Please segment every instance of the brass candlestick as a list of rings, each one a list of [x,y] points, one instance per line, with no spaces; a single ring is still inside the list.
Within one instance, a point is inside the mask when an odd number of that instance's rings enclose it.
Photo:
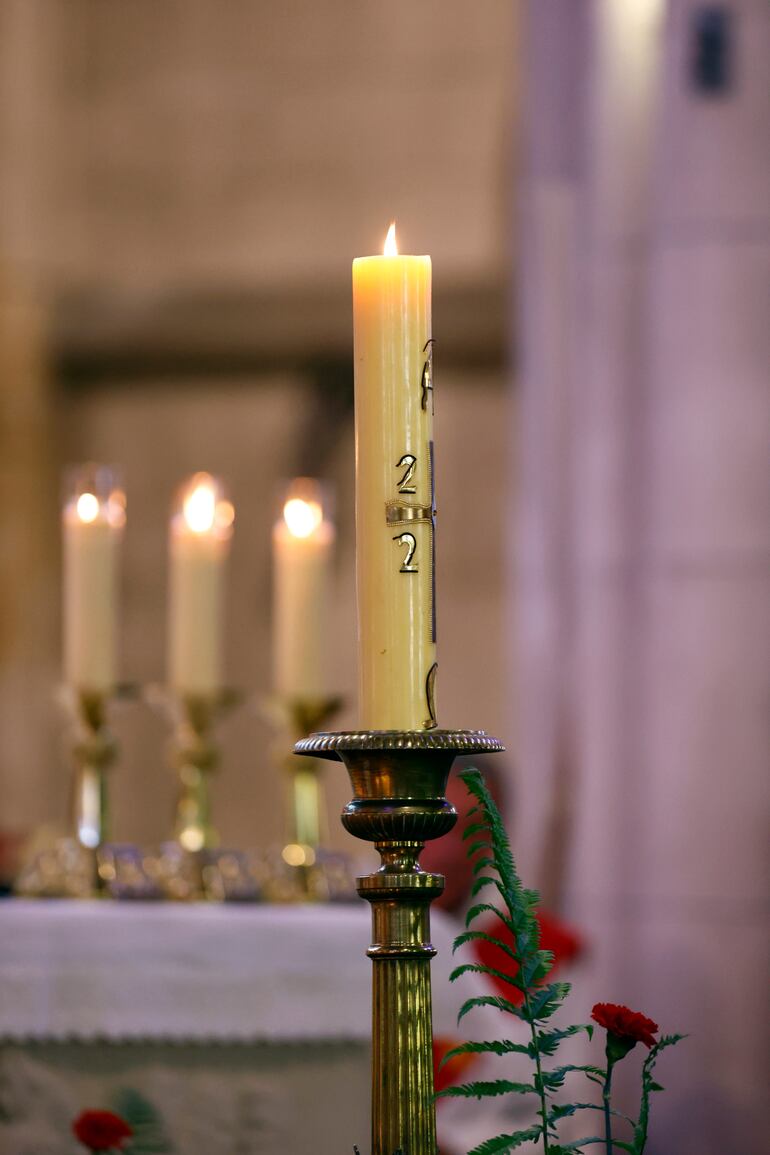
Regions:
[[[230,688],[206,693],[182,693],[173,699],[173,709],[176,725],[172,746],[172,763],[179,776],[179,785],[174,832],[176,839],[184,850],[194,853],[210,849],[217,845],[218,836],[213,823],[210,796],[210,780],[220,762],[220,751],[215,739],[215,729],[224,716],[232,710],[241,696]]]
[[[505,747],[482,731],[451,731],[435,729],[423,731],[371,731],[314,734],[296,744],[295,753],[345,762],[355,795],[342,813],[343,826],[356,837],[374,843],[382,859],[378,871],[357,880],[358,893],[372,906],[373,943],[367,952],[373,964],[372,1155],[436,1155],[436,1138],[433,1072],[430,961],[435,952],[430,940],[429,904],[443,892],[444,877],[422,871],[417,860],[425,842],[447,833],[455,825],[457,814],[444,795],[451,765],[458,755],[499,752]]]
[[[80,846],[94,852],[109,840],[108,822],[109,818],[107,782],[107,772],[116,759],[117,746],[106,725],[107,695],[89,691],[73,691],[71,708],[75,726],[75,739],[73,747],[75,770],[73,805],[75,835]]]
[[[315,901],[338,897],[339,890],[351,890],[350,873],[344,856],[328,852],[328,821],[322,780],[323,762],[316,758],[298,758],[286,750],[328,722],[342,704],[340,696],[316,697],[275,697],[265,702],[265,712],[274,726],[278,736],[274,746],[274,760],[285,779],[285,832],[279,860],[275,861],[267,889],[269,897],[276,901]]]
[[[16,892],[31,897],[57,897],[88,898],[105,893],[107,880],[101,866],[100,855],[109,838],[109,816],[107,775],[117,756],[117,744],[107,727],[107,708],[111,695],[106,692],[66,687],[61,695],[73,725],[72,758],[74,766],[71,809],[72,817],[72,835],[35,851],[24,864],[15,885]],[[118,687],[114,696],[129,696],[131,687]]]
[[[288,787],[286,809],[287,841],[283,852],[293,848],[314,852],[321,846],[327,834],[328,827],[321,783],[322,763],[317,759],[306,758],[300,761],[292,754],[286,755],[286,735],[290,735],[291,745],[307,737],[328,722],[341,706],[343,700],[338,696],[312,698],[298,697],[272,699],[268,704],[268,711],[281,734],[280,742],[276,748],[277,760],[285,773]]]

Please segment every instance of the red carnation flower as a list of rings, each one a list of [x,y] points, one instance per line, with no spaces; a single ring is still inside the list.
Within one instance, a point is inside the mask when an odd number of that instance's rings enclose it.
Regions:
[[[72,1128],[74,1134],[79,1141],[93,1152],[108,1151],[121,1148],[124,1141],[134,1135],[131,1127],[119,1116],[113,1112],[102,1110],[84,1110],[73,1123]]]
[[[607,1052],[608,1058],[615,1059],[623,1057],[638,1041],[650,1048],[657,1042],[653,1035],[660,1029],[655,1022],[641,1013],[632,1011],[626,1006],[608,1003],[598,1003],[593,1007],[591,1017],[608,1032]]]

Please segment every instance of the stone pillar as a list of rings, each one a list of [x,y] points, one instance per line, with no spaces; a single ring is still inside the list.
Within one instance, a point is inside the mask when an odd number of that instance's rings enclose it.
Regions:
[[[519,846],[528,869],[533,828],[540,834],[565,726],[575,788],[566,892],[567,910],[591,940],[591,959],[577,979],[574,1018],[585,1017],[596,1000],[623,1001],[657,1018],[664,1029],[692,1033],[660,1073],[670,1092],[656,1098],[650,1154],[717,1155],[733,1150],[760,1155],[760,1099],[767,1080],[766,1019],[768,861],[765,836],[770,685],[770,394],[767,387],[770,345],[770,108],[765,76],[770,50],[770,8],[760,0],[727,4],[730,56],[726,90],[704,92],[692,84],[697,0],[590,0],[578,5],[530,0],[529,15],[529,145],[525,150],[523,238],[518,282],[524,467],[517,544],[518,651],[522,797]],[[546,207],[557,167],[544,148],[555,137],[549,101],[556,98],[570,60],[572,89],[558,99],[574,153],[558,152],[569,218],[570,256],[553,263],[565,226]],[[619,1088],[636,1109],[636,1062]]]
[[[770,858],[767,827],[770,793],[770,203],[770,6],[763,0],[739,0],[727,6],[726,89],[700,91],[692,84],[695,20],[704,6],[692,0],[671,0],[667,15],[653,188],[645,406],[642,430],[645,486],[640,537],[642,547],[637,809],[639,861],[634,897],[641,961],[638,998],[664,1023],[692,1033],[661,1081],[678,1089],[655,1104],[665,1134],[656,1150],[691,1155],[758,1154],[765,1149],[768,1074]]]
[[[59,722],[53,703],[57,669],[58,572],[59,532],[52,389],[47,375],[44,294],[40,291],[52,241],[50,206],[56,137],[52,91],[56,12],[50,0],[10,0],[0,7],[0,345],[0,505],[2,512],[2,549],[0,556],[0,826],[6,830],[28,830],[35,824],[64,814],[67,784],[53,739]]]
[[[524,772],[517,777],[516,812],[526,816],[517,829],[517,847],[522,870],[548,888],[552,902],[560,882],[558,869],[542,868],[554,806],[559,749],[567,735],[572,693],[571,670],[574,636],[572,583],[573,389],[576,218],[579,190],[582,73],[584,65],[581,50],[586,31],[584,6],[551,0],[535,0],[526,6],[523,102],[523,171],[518,192],[518,228],[516,358],[517,474],[513,480],[519,501],[512,559],[515,582],[517,655],[514,676],[519,758]]]

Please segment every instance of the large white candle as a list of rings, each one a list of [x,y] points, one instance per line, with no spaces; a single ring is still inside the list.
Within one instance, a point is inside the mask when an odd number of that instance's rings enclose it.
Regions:
[[[224,615],[224,575],[234,514],[232,505],[223,498],[221,483],[206,473],[197,473],[182,489],[177,507],[172,515],[170,533],[170,572],[168,640],[168,682],[178,693],[191,696],[212,694],[222,688],[222,638]]]
[[[431,262],[429,256],[398,256],[392,225],[383,255],[356,259],[353,264],[356,442],[356,508],[360,726],[369,729],[421,729],[436,726],[434,693],[436,654],[434,543],[433,404],[431,317]]]
[[[281,696],[292,700],[321,698],[330,692],[325,674],[328,666],[329,624],[332,573],[331,568],[335,529],[324,509],[321,485],[311,479],[301,478],[292,483],[286,495],[280,517],[273,528],[273,637],[274,689]]]
[[[116,624],[119,550],[125,521],[125,496],[117,484],[114,472],[106,467],[89,466],[73,470],[63,511],[63,625],[64,681],[80,690],[107,694],[116,682]]]

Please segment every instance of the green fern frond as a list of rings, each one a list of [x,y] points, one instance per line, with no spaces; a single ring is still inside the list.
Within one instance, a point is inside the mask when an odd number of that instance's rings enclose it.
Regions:
[[[510,1040],[493,1040],[489,1041],[469,1041],[461,1044],[447,1051],[443,1056],[439,1064],[440,1068],[453,1058],[464,1055],[471,1054],[491,1053],[500,1056],[512,1053],[528,1055],[529,1050],[527,1045],[515,1043]]]
[[[541,1140],[544,1155],[556,1155],[554,1123],[573,1111],[569,1108],[548,1107],[551,1094],[561,1088],[568,1073],[579,1068],[569,1066],[544,1072],[540,1058],[553,1056],[562,1040],[590,1027],[578,1026],[555,1030],[542,1029],[562,1004],[571,987],[567,983],[547,982],[554,960],[551,952],[540,949],[540,927],[536,912],[539,894],[521,883],[501,817],[479,771],[469,770],[461,776],[475,802],[469,813],[477,817],[464,831],[475,877],[471,891],[474,898],[486,887],[494,888],[502,901],[479,901],[472,906],[466,917],[466,931],[455,939],[455,950],[471,942],[488,942],[512,961],[511,973],[484,963],[465,963],[452,970],[451,981],[466,973],[477,973],[502,981],[522,994],[520,1002],[491,995],[467,999],[460,1011],[458,1021],[477,1006],[495,1007],[530,1026],[530,1043],[517,1045],[508,1040],[469,1043],[455,1049],[450,1055],[484,1052],[497,1054],[524,1053],[536,1064],[532,1083],[514,1083],[504,1078],[493,1082],[473,1082],[445,1090],[443,1095],[479,1098],[511,1092],[537,1095],[540,1102],[538,1124],[525,1131],[498,1136],[477,1147],[470,1155],[500,1155],[526,1142]],[[489,913],[497,917],[511,935],[512,945],[483,930],[473,929],[474,920]]]
[[[549,1057],[555,1053],[560,1043],[566,1038],[572,1037],[583,1032],[592,1038],[594,1029],[591,1024],[580,1024],[564,1028],[537,1032],[537,1049],[542,1056]]]
[[[584,1147],[598,1144],[605,1145],[606,1141],[603,1137],[594,1137],[584,1138],[556,1146],[551,1146],[549,1155],[580,1155]],[[613,1146],[625,1151],[633,1151],[629,1144],[619,1141],[613,1140]]]
[[[471,1150],[467,1155],[504,1155],[525,1143],[536,1141],[541,1137],[541,1128],[537,1126],[509,1134],[504,1134],[483,1142]]]
[[[453,969],[450,975],[450,981],[454,981],[461,975],[467,973],[477,973],[497,978],[516,989],[521,990],[515,975],[511,975],[482,963],[464,963]],[[518,1007],[514,1012],[517,1018],[521,1018],[528,1022],[529,1020],[523,1007]]]
[[[603,1113],[604,1109],[603,1106],[595,1103],[577,1103],[573,1104],[558,1104],[553,1107],[549,1113],[549,1125],[554,1123],[563,1118],[572,1116],[581,1110],[589,1110]],[[624,1120],[633,1126],[635,1121],[623,1113],[613,1109],[610,1113],[613,1116]]]
[[[437,1093],[436,1097],[460,1097],[475,1098],[494,1097],[511,1092],[519,1094],[538,1094],[534,1085],[530,1083],[515,1082],[505,1079],[499,1079],[490,1081],[475,1081],[459,1085],[454,1085],[446,1088]]]
[[[594,1076],[596,1080],[603,1080],[605,1072],[600,1068],[589,1065],[583,1065],[567,1064],[542,1073],[544,1085],[550,1089],[555,1090],[562,1087],[568,1073],[579,1072],[585,1073],[590,1076]]]
[[[453,953],[462,946],[471,941],[484,941],[489,943],[502,951],[512,959],[517,962],[517,954],[511,947],[494,936],[486,932],[478,930],[469,930],[462,933],[455,938],[453,946]]]
[[[505,1013],[511,1014],[518,1018],[522,1017],[520,1005],[513,1003],[499,995],[482,995],[467,999],[462,1005],[458,1014],[458,1023],[468,1013],[475,1008],[484,1006],[495,1008]]]

